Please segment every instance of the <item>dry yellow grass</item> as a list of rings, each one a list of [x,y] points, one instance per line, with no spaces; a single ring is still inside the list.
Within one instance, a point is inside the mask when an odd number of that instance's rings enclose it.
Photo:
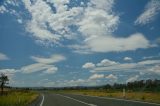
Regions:
[[[26,106],[27,105],[37,98],[38,94],[34,92],[28,91],[27,92],[21,91],[12,91],[10,92],[6,95],[0,96],[0,106]]]

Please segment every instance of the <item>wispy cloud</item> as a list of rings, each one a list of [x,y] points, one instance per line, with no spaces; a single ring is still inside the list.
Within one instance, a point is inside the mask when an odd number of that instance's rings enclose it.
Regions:
[[[136,24],[144,25],[149,23],[153,21],[156,17],[157,13],[158,15],[160,11],[160,1],[158,0],[152,0],[150,1],[149,1],[147,5],[146,5],[143,13],[141,14],[140,15],[136,20],[135,23]]]
[[[53,55],[47,58],[41,57],[37,57],[33,56],[30,58],[34,60],[35,62],[36,60],[36,63],[25,66],[24,66],[20,69],[22,72],[23,73],[30,73],[42,71],[45,73],[50,74],[56,73],[54,72],[58,71],[58,67],[55,66],[54,63],[60,62],[66,59],[65,58],[63,55]]]

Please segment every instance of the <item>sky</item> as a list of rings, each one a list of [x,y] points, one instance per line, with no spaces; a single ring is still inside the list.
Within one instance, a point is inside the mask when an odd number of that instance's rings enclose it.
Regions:
[[[53,87],[76,86],[95,86],[99,85],[130,82],[138,80],[155,79],[160,79],[160,1],[158,0],[83,0],[9,0],[0,0],[0,73],[5,73],[10,79],[9,86],[22,87]]]

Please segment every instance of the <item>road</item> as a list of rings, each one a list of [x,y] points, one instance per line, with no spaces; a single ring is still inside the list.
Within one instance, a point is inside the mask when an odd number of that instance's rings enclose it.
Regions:
[[[92,96],[79,95],[67,94],[58,94],[50,93],[44,92],[46,93],[42,93],[41,99],[38,104],[39,105],[33,105],[36,106],[160,106],[160,104],[150,103],[143,102],[137,101],[127,100],[111,98],[96,97]]]

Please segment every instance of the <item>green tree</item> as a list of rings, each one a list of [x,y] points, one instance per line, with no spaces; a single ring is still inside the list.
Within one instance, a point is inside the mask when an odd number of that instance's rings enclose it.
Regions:
[[[3,73],[1,73],[0,80],[1,93],[3,96],[3,91],[6,84],[8,84],[9,81],[8,76]]]

